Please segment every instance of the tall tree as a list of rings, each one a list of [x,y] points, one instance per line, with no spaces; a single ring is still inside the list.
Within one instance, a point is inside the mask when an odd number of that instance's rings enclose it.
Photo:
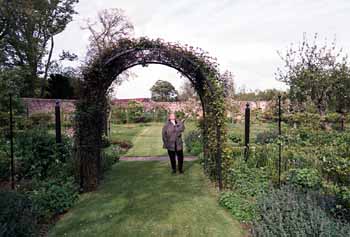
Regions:
[[[86,63],[98,56],[104,49],[113,47],[117,47],[118,42],[121,38],[125,38],[133,36],[134,32],[134,26],[126,15],[123,9],[115,8],[107,9],[100,11],[95,19],[90,18],[86,20],[86,24],[82,28],[83,30],[87,30],[90,32],[88,49]],[[135,77],[136,75],[132,74],[131,72],[125,71],[114,80],[113,85],[114,86],[120,85],[123,81],[127,80],[131,76]]]
[[[333,96],[330,97],[329,106],[331,110],[340,113],[349,112],[350,110],[350,66],[345,64],[342,64],[342,66],[338,68],[339,69],[335,72],[339,75],[337,75],[337,79],[334,85],[334,91]]]
[[[75,97],[74,88],[72,84],[72,80],[75,80],[71,78],[61,74],[51,74],[49,79],[48,80],[48,84],[47,88],[48,94],[48,98],[55,99],[74,99]]]
[[[5,63],[4,61],[1,67],[14,67],[19,66],[26,73],[25,82],[25,86],[22,91],[22,95],[32,96],[40,78],[40,94],[43,95],[44,91],[54,45],[54,36],[62,32],[66,26],[72,19],[73,14],[75,14],[74,7],[78,0],[11,0],[0,0],[0,16],[2,16],[0,20],[0,39],[2,45],[3,53],[6,57]],[[48,56],[46,62],[43,60],[45,56]]]
[[[232,98],[234,96],[235,92],[234,77],[233,73],[227,70],[221,75],[221,78],[220,78],[223,83],[224,89],[224,93],[226,98]]]
[[[79,69],[70,67],[63,67],[62,61],[67,60],[71,62],[77,60],[77,55],[71,53],[67,51],[63,51],[59,56],[59,60],[54,60],[51,65],[49,70],[50,76],[48,80],[45,92],[45,98],[58,99],[74,99],[77,97],[78,89],[78,81],[80,77],[80,73]]]
[[[94,56],[101,53],[104,49],[112,47],[117,46],[118,40],[122,38],[126,38],[132,36],[134,32],[134,26],[125,14],[124,10],[118,8],[106,9],[99,12],[96,19],[86,19],[86,25],[81,28],[90,32],[88,51],[88,57]]]
[[[280,52],[279,54],[284,63],[284,67],[278,69],[276,76],[278,80],[284,82],[290,86],[290,96],[291,100],[299,104],[309,101],[314,104],[320,115],[324,115],[329,106],[330,102],[334,96],[341,96],[338,93],[337,88],[344,88],[344,68],[347,68],[347,56],[343,56],[341,49],[337,49],[336,45],[334,40],[329,46],[326,41],[326,44],[320,46],[318,42],[318,36],[316,33],[312,42],[309,41],[304,33],[303,42],[296,48],[292,46],[282,55]],[[343,100],[346,98],[338,98],[338,100]]]
[[[151,96],[152,100],[162,102],[169,102],[176,101],[178,97],[178,93],[175,88],[170,82],[161,80],[158,80],[151,88]]]
[[[187,81],[183,82],[185,83],[181,86],[179,93],[179,100],[184,101],[188,101],[190,99],[194,99],[198,100],[198,96],[191,82],[187,80]]]

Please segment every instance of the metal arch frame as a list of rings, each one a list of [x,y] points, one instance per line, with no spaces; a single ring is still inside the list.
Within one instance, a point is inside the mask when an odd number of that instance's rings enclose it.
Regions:
[[[176,70],[189,79],[194,86],[197,91],[195,79],[182,69],[162,60],[159,57],[160,53],[158,53],[159,60],[149,60],[141,61],[134,62],[124,67],[119,70],[113,75],[113,80],[120,74],[124,71],[138,65],[155,64],[167,66]],[[120,52],[108,59],[104,64],[106,66],[111,66],[114,62],[118,58],[126,56],[129,54],[145,51],[145,50],[162,52],[163,51],[167,51],[167,49],[159,48],[133,48],[129,49],[126,49]],[[199,77],[203,79],[203,80],[207,85],[211,95],[215,97],[215,95],[212,83],[207,79],[200,67],[200,66],[187,57],[183,55],[175,50],[171,52],[175,53],[181,57],[181,59],[186,61],[195,68],[194,73],[199,73]],[[216,160],[216,167],[218,175],[219,188],[221,191],[223,187],[222,180],[222,156],[221,149],[217,149]],[[220,147],[221,141],[221,127],[217,117],[215,117],[216,127],[216,133],[217,147],[221,148]],[[204,104],[203,96],[200,92],[198,94],[200,98],[203,112],[203,116],[205,117],[206,112]],[[144,58],[146,57],[143,53],[142,57]],[[168,50],[169,52],[172,50]]]

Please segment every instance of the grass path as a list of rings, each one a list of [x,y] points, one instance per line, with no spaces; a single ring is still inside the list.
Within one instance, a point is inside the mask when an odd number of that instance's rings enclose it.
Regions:
[[[163,156],[167,154],[165,149],[162,148],[162,141],[161,132],[163,124],[161,123],[151,123],[150,126],[145,126],[141,132],[136,136],[135,136],[133,140],[132,139],[133,146],[126,154],[125,156],[133,157],[140,156]]]
[[[121,162],[115,165],[111,171],[107,174],[104,182],[96,192],[84,194],[76,206],[64,216],[50,232],[48,236],[68,236],[77,237],[82,236],[87,237],[91,236],[146,237],[188,237],[206,236],[210,237],[243,236],[241,226],[233,219],[229,213],[218,205],[216,191],[212,188],[204,175],[198,162],[185,162],[185,175],[170,175],[168,162],[152,161],[139,161],[137,162]]]

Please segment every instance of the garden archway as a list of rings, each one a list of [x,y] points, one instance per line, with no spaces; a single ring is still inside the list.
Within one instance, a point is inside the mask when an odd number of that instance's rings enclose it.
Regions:
[[[118,75],[128,69],[137,65],[160,64],[173,68],[189,79],[193,85],[200,98],[204,115],[202,124],[204,147],[204,156],[203,163],[205,171],[213,180],[217,181],[220,189],[222,188],[221,162],[221,154],[225,139],[225,126],[224,119],[225,115],[223,83],[220,76],[217,63],[202,50],[197,48],[168,43],[159,39],[153,40],[145,38],[137,39],[121,39],[114,47],[106,48],[89,62],[83,71],[83,76],[80,86],[80,98],[77,103],[75,133],[76,157],[78,171],[82,190],[89,191],[96,189],[100,180],[101,168],[101,154],[102,136],[105,128],[104,123],[106,114],[107,102],[106,96],[111,85]]]

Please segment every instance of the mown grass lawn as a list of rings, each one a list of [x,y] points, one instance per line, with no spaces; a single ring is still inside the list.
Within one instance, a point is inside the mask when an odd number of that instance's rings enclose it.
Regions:
[[[136,135],[137,136],[146,126],[149,126],[146,124],[141,123],[137,124],[112,124],[111,127],[111,139],[114,140],[125,140],[132,141]]]
[[[133,157],[138,156],[163,156],[167,154],[166,150],[161,146],[163,146],[161,133],[163,125],[162,123],[149,123],[148,126],[143,127],[142,131],[136,136],[132,139],[133,147],[127,152],[125,156]]]
[[[185,175],[171,175],[168,162],[150,161],[139,162],[121,162],[117,164],[108,172],[104,181],[96,192],[82,195],[76,206],[70,211],[51,229],[49,236],[68,236],[77,237],[82,236],[87,237],[91,236],[144,237],[154,237],[168,236],[188,237],[204,236],[209,237],[244,236],[241,226],[233,219],[229,213],[218,205],[216,192],[204,175],[201,166],[196,162],[185,162]]]

